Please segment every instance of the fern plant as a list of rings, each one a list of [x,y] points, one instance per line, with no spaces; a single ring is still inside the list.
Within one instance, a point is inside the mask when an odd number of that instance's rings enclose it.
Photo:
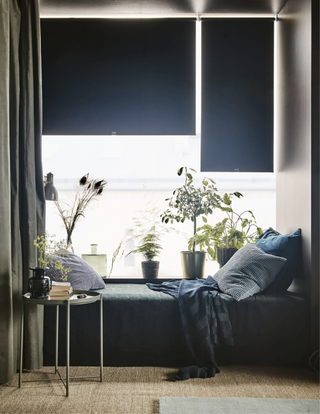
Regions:
[[[159,220],[160,211],[152,200],[147,203],[147,208],[143,211],[137,211],[134,217],[132,218],[133,222],[132,228],[128,231],[128,235],[123,238],[122,239],[113,254],[111,264],[111,269],[108,277],[110,277],[116,260],[126,257],[130,254],[139,253],[143,254],[147,261],[152,260],[152,258],[157,257],[162,249],[160,242],[163,235],[168,233],[174,229],[165,225]],[[136,247],[128,252],[127,251],[127,247],[133,242]]]
[[[140,241],[140,242],[137,247],[126,254],[126,257],[131,254],[137,254],[139,253],[143,255],[147,261],[151,261],[155,257],[157,257],[162,249],[162,247],[159,243],[160,239],[159,235],[155,233],[156,229],[153,225],[150,230],[147,233]]]

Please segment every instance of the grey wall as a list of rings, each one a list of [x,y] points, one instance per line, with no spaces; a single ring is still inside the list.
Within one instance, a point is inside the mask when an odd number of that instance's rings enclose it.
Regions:
[[[312,0],[289,0],[279,15],[279,20],[276,25],[276,67],[275,71],[276,77],[275,88],[276,92],[275,107],[275,162],[277,177],[277,199],[276,206],[277,228],[281,233],[291,233],[299,227],[302,229],[302,242],[305,277],[311,306],[312,350],[318,349],[318,336],[319,322],[318,317],[319,295],[319,210],[317,211],[319,196],[319,187],[315,187],[316,171],[319,167],[319,152],[314,157],[314,143],[319,139],[313,126],[312,110],[315,104],[312,91],[312,74],[317,80],[312,67],[314,56],[312,52]]]

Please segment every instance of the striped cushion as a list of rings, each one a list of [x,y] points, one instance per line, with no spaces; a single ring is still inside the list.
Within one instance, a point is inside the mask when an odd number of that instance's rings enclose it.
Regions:
[[[217,282],[221,291],[232,296],[235,300],[239,301],[262,291],[271,283],[279,272],[286,261],[285,258],[265,253],[263,250],[254,244],[247,244],[236,252],[232,257],[213,277]]]

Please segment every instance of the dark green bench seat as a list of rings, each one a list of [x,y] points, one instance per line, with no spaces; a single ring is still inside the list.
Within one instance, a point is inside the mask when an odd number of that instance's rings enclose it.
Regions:
[[[103,294],[104,308],[104,366],[168,366],[176,367],[192,364],[184,343],[180,322],[177,302],[170,296],[163,293],[150,290],[145,284],[107,283],[105,289],[98,291]],[[279,295],[262,293],[238,302],[227,295],[221,294],[227,306],[233,330],[235,346],[216,348],[217,365],[238,364],[277,365],[307,363],[308,348],[307,303],[303,297],[289,293]],[[96,303],[88,306],[76,306],[71,309],[71,366],[99,366],[99,309]],[[54,365],[55,310],[51,307],[45,307],[44,342],[44,365]],[[64,306],[60,312],[60,328],[59,365],[65,364],[65,319]]]

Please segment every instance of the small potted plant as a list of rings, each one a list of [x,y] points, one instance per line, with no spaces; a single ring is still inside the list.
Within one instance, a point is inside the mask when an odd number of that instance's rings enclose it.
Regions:
[[[226,213],[227,217],[213,226],[206,224],[198,228],[196,234],[189,241],[189,246],[195,243],[201,250],[205,250],[208,254],[211,260],[217,260],[221,267],[230,259],[235,252],[245,244],[255,242],[263,232],[261,228],[257,226],[255,217],[251,210],[246,210],[239,214],[234,211],[232,207],[232,198],[234,196],[240,199],[243,195],[238,192],[224,194],[219,208]]]
[[[182,167],[177,171],[178,176],[184,175],[184,184],[175,190],[171,198],[166,199],[169,203],[169,208],[161,214],[162,222],[167,223],[176,221],[182,223],[189,219],[193,224],[193,237],[196,233],[197,229],[197,219],[201,216],[204,223],[207,223],[207,216],[213,213],[213,209],[219,206],[221,200],[216,188],[215,183],[212,179],[204,178],[199,187],[195,186],[193,177],[186,167]],[[183,277],[189,279],[202,278],[204,273],[205,255],[205,251],[195,251],[196,242],[188,242],[189,251],[183,251],[181,254]],[[197,172],[190,168],[190,171]]]
[[[148,201],[146,210],[141,211],[137,211],[135,215],[132,219],[134,225],[128,232],[128,233],[120,242],[116,250],[114,251],[111,263],[110,278],[116,258],[128,257],[127,256],[134,253],[139,253],[143,254],[146,260],[141,264],[143,273],[144,276],[144,268],[155,268],[159,269],[159,263],[151,259],[157,257],[162,249],[160,242],[162,235],[169,232],[174,229],[163,224],[159,219],[160,211],[152,201]],[[158,273],[158,269],[155,274],[155,272],[142,277],[151,278],[157,277]],[[127,247],[134,242],[135,248],[126,253]]]
[[[49,264],[61,272],[63,281],[67,281],[67,276],[71,269],[64,267],[61,260],[57,260],[53,261],[53,256],[57,254],[62,255],[68,255],[65,240],[56,241],[52,239],[54,237],[45,232],[44,235],[38,236],[34,241],[34,245],[38,251],[38,266],[30,268],[33,272],[33,276],[28,279],[28,288],[32,298],[47,298],[48,294],[51,289],[51,281],[49,277],[45,276],[45,271]]]
[[[146,260],[141,262],[142,270],[143,277],[147,279],[153,279],[158,277],[159,267],[159,261],[155,261],[153,257],[157,257],[162,249],[161,245],[159,244],[160,238],[159,234],[157,234],[155,226],[153,226],[146,234],[144,237],[142,237],[137,247],[125,255],[127,256],[133,254],[142,254]]]

